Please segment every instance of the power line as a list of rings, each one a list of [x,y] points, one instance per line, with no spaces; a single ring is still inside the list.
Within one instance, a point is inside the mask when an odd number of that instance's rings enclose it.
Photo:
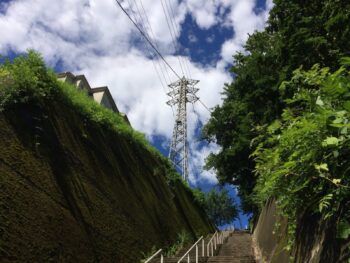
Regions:
[[[180,47],[182,46],[180,42],[181,31],[180,30],[176,22],[174,9],[173,8],[170,2],[170,0],[166,0],[164,1],[168,2],[168,6],[169,10],[168,11],[171,18],[175,33],[175,35],[178,35],[179,37],[179,42],[178,46]],[[184,66],[186,72],[187,69],[188,78],[189,76],[190,80],[192,77],[188,66],[186,62],[186,58],[188,62],[188,60],[186,56],[186,54],[184,57],[180,56],[180,61],[181,59]]]
[[[181,79],[181,78],[177,73],[165,59],[163,56],[154,45],[148,37],[142,30],[138,25],[131,17],[121,4],[119,0],[115,0],[118,5],[125,14],[126,14],[129,19],[134,25],[145,39],[155,51],[160,57],[164,62],[178,78]]]
[[[153,33],[153,38],[154,40],[155,39],[153,31],[147,15],[143,5],[142,0],[140,0],[140,4],[143,11],[143,14],[146,20],[146,24],[139,8],[137,1],[138,0],[133,0],[134,4],[135,4],[137,13],[139,17],[139,21],[141,29],[144,31],[146,36],[152,41],[152,36],[148,35],[147,24],[150,29],[152,35]],[[167,81],[162,67],[163,62],[161,64],[157,58],[156,62],[152,59],[151,58],[154,67],[163,89],[166,95],[167,95],[166,87],[167,87],[169,92],[170,88],[166,85]],[[148,51],[151,57],[153,56],[157,57],[156,54],[153,54],[147,44],[145,44],[146,48]],[[164,84],[163,82],[160,74],[157,67],[157,63],[164,79]],[[171,107],[172,111],[173,117],[175,117],[173,106]],[[155,41],[153,40],[155,46],[158,50],[158,47]],[[169,74],[165,65],[165,69],[168,75],[170,75]],[[135,15],[134,14],[134,18],[137,23],[137,19]],[[131,5],[129,1],[131,0],[128,0],[130,7]],[[170,76],[169,78],[169,83],[170,81]],[[133,12],[132,7],[131,10]]]
[[[154,42],[157,49],[159,49],[154,32],[151,25],[150,20],[149,20],[143,4],[142,0],[140,0],[141,9],[146,20],[146,25],[148,25],[151,35],[151,41],[153,37],[153,42]],[[159,65],[160,69],[160,70],[162,74],[166,84],[167,82],[167,81],[166,77],[164,73],[164,68],[165,70],[165,72],[168,78],[168,83],[171,83],[170,75],[169,74],[168,69],[162,60],[163,63],[160,63],[158,59],[157,61]],[[168,89],[170,92],[169,88],[168,86]]]
[[[208,110],[209,113],[213,113],[212,112],[200,99],[198,99],[201,104],[202,104],[204,108]]]
[[[162,80],[161,75],[158,70],[156,62],[153,60],[153,56],[157,57],[156,56],[156,55],[152,53],[147,43],[145,45],[151,57],[152,62],[158,77],[160,81],[164,91],[166,93],[167,82],[165,78],[165,76],[161,67],[160,68],[160,72],[162,73],[165,83],[165,85]],[[136,7],[137,13],[139,17],[139,22],[141,26],[141,29],[143,29],[145,33],[149,38],[151,40],[152,40],[147,31],[147,25],[145,25],[144,20],[142,16],[136,0],[134,0],[135,5]],[[137,19],[134,20],[137,22]],[[148,19],[147,17],[146,15],[146,19]],[[142,5],[142,0],[141,3]],[[155,45],[156,47],[156,44]],[[158,62],[158,59],[157,60]]]
[[[132,7],[133,5],[130,0],[127,0],[128,3],[130,7],[130,17],[134,16],[133,17],[135,22],[140,24],[141,30],[142,28],[145,32],[145,34],[147,34],[147,30],[143,25],[143,19],[140,13],[139,9],[135,0],[133,2],[135,5],[137,10],[137,14],[135,14],[135,12]],[[165,80],[165,85],[158,70],[157,66],[153,59],[151,59],[153,66],[156,72],[158,78],[165,93],[166,94],[167,92],[165,87],[167,86]],[[150,48],[147,43],[144,43],[148,53],[151,57],[156,56],[151,52]],[[138,18],[137,16],[138,14]]]
[[[170,19],[170,14],[168,14],[168,8],[166,0],[165,1],[165,5],[163,1],[164,0],[161,0],[161,3],[162,7],[170,33],[172,40],[172,42],[176,53],[177,48],[176,46],[175,35],[176,37],[175,31],[173,27],[171,17]],[[181,61],[179,56],[176,58],[178,58],[179,64],[183,75],[185,75]]]
[[[147,23],[150,30],[150,32],[156,47],[159,49],[159,47],[158,47],[154,31],[153,30],[149,19],[148,18],[147,14],[144,7],[142,0],[140,0],[141,7],[144,15],[146,19],[146,23]],[[166,74],[168,78],[168,83],[171,83],[171,79],[169,74],[168,69],[164,63],[159,63],[160,65],[161,70],[162,68],[162,73],[164,77],[165,81],[166,82],[167,82],[165,76],[163,69],[163,67],[164,67]]]
[[[180,30],[177,25],[175,18],[175,13],[173,8],[170,2],[170,0],[164,0],[166,1],[169,15],[175,34],[180,36],[181,31]],[[188,77],[191,78],[192,78],[191,73],[188,66],[189,62],[187,57],[186,55],[184,59],[181,55],[180,60],[184,61],[181,63],[183,63],[185,70],[187,70]]]

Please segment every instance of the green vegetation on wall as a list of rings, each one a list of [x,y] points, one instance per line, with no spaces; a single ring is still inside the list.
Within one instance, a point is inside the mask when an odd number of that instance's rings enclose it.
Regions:
[[[340,226],[349,225],[350,214],[347,208],[350,203],[350,113],[350,72],[347,68],[350,64],[350,59],[343,59],[343,67],[332,74],[329,68],[321,68],[317,64],[310,71],[296,70],[291,80],[282,83],[280,87],[281,92],[291,92],[295,95],[286,101],[286,107],[283,111],[281,120],[277,120],[267,126],[259,128],[260,136],[255,139],[258,143],[255,151],[252,155],[256,162],[257,185],[254,190],[254,201],[262,207],[269,198],[274,197],[283,214],[288,220],[291,240],[291,244],[293,244],[298,216],[305,211],[312,213],[320,213],[324,221],[335,216]],[[343,236],[347,230],[339,228],[339,235]]]
[[[185,232],[193,239],[214,231],[214,227],[195,200],[193,193],[164,157],[146,141],[143,135],[135,131],[118,115],[102,107],[74,87],[56,80],[55,74],[47,70],[40,56],[31,50],[27,55],[19,57],[0,66],[0,178],[0,258],[6,261],[57,262],[115,262],[136,263],[142,258],[142,252],[150,252],[153,246],[160,248],[172,247],[179,239],[179,233]]]
[[[203,137],[210,141],[214,141],[221,146],[221,151],[210,156],[207,161],[207,168],[212,168],[216,170],[219,182],[223,183],[230,183],[239,186],[239,193],[241,197],[243,210],[247,212],[260,210],[252,199],[252,193],[256,183],[256,177],[254,173],[256,163],[251,155],[255,150],[254,138],[259,136],[258,128],[280,119],[285,105],[285,99],[294,97],[293,90],[281,93],[279,89],[282,82],[291,78],[294,70],[302,66],[304,70],[309,70],[315,64],[335,70],[339,67],[339,58],[350,55],[348,40],[350,36],[350,3],[346,1],[320,0],[301,1],[289,0],[274,0],[274,6],[271,11],[266,29],[262,32],[256,32],[250,36],[245,46],[245,53],[234,54],[234,64],[230,71],[235,75],[233,82],[225,86],[223,94],[224,98],[222,106],[217,106],[212,113],[212,117],[204,128]]]
[[[349,238],[350,216],[348,210],[350,204],[349,121],[350,86],[349,65],[350,47],[348,43],[350,36],[350,1],[315,0],[307,1],[283,0],[275,0],[265,31],[250,34],[245,46],[245,52],[234,54],[234,61],[231,71],[234,75],[233,81],[224,87],[223,104],[215,108],[209,121],[203,129],[203,138],[217,143],[221,148],[220,152],[211,154],[207,160],[206,168],[215,170],[220,184],[230,183],[238,186],[244,212],[254,212],[255,220],[267,200],[275,198],[278,209],[288,219],[289,249],[294,242],[298,222],[304,215],[320,217],[326,222],[335,222],[330,227],[330,235]]]
[[[154,156],[161,159],[165,162],[169,161],[164,157],[153,147],[148,142],[143,134],[132,129],[124,120],[121,116],[91,100],[84,91],[79,90],[67,83],[58,81],[54,72],[47,69],[40,55],[33,50],[29,50],[27,55],[16,57],[13,62],[7,59],[4,64],[0,66],[0,110],[4,110],[8,107],[18,103],[26,103],[31,101],[42,102],[48,101],[53,99],[61,101],[69,106],[74,108],[81,115],[93,122],[110,129],[122,135],[127,136],[135,142],[138,143],[154,154]],[[169,178],[175,179],[178,174],[174,171],[170,171]],[[169,163],[169,169],[172,169]]]

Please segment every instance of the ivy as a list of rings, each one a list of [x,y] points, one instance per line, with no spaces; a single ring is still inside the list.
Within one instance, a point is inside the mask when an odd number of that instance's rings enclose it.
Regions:
[[[348,204],[350,199],[350,128],[349,124],[350,116],[349,102],[350,90],[350,72],[346,68],[346,63],[341,68],[332,73],[328,68],[320,68],[317,64],[308,71],[297,69],[290,81],[286,81],[281,84],[281,92],[293,90],[294,96],[286,101],[286,105],[280,120],[274,121],[263,129],[256,129],[261,132],[255,140],[258,145],[252,155],[256,163],[257,184],[254,190],[254,202],[262,207],[269,198],[274,197],[282,212],[289,220],[289,234],[290,240],[289,247],[293,242],[297,218],[295,216],[306,211],[320,214],[323,219],[335,218],[343,222],[339,227],[339,237],[348,237],[350,230],[348,222],[348,212],[344,212],[344,204]],[[342,61],[349,61],[347,58]]]

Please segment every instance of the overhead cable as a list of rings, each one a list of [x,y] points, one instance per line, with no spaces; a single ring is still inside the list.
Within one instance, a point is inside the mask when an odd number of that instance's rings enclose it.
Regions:
[[[129,19],[134,25],[145,39],[155,51],[159,56],[171,70],[180,80],[181,78],[178,74],[165,59],[161,53],[158,50],[152,42],[148,37],[143,31],[140,27],[131,17],[126,10],[121,4],[119,0],[115,0],[118,5],[121,9],[127,16]]]
[[[157,57],[157,60],[151,59],[154,67],[163,89],[165,94],[167,95],[167,91],[166,88],[167,86],[169,92],[171,90],[170,89],[168,85],[165,76],[162,66],[163,63],[160,63],[157,56],[157,55],[152,53],[149,46],[145,43],[146,48],[151,57],[155,56],[155,57]],[[139,21],[136,20],[138,20],[135,14],[134,15],[134,20],[136,23],[139,22],[140,26],[140,27],[148,38],[152,41],[152,37],[148,34],[147,24],[150,28],[150,31],[153,32],[146,13],[142,3],[142,0],[139,0],[141,4],[141,6],[143,10],[143,15],[145,16],[146,22],[145,24],[144,19],[144,18],[141,13],[140,9],[138,5],[137,0],[133,0],[134,4],[135,4],[137,13],[139,18]],[[134,13],[132,9],[132,4],[131,6],[130,0],[128,0],[128,2],[130,6],[131,12]],[[163,83],[161,76],[162,75],[158,72],[160,71],[161,72],[165,82]],[[171,107],[173,116],[175,116],[173,106]],[[158,47],[155,41],[155,45],[157,49]],[[158,70],[157,64],[158,65],[160,70]],[[167,67],[165,66],[166,71],[167,71]]]
[[[202,104],[204,108],[208,110],[209,113],[213,113],[212,112],[200,99],[198,101]]]
[[[143,28],[143,30],[149,39],[152,41],[152,40],[147,31],[147,28],[144,22],[143,16],[142,16],[136,0],[133,1],[136,7],[137,13],[139,17],[139,23],[142,30]],[[167,85],[167,81],[166,80],[162,69],[160,65],[160,72],[162,73],[165,83],[166,84],[164,84],[158,69],[156,62],[152,59],[151,59],[156,72],[165,93],[165,94],[167,93],[166,89]],[[145,43],[145,46],[148,52],[151,57],[155,56],[157,54],[152,53],[147,43]],[[137,19],[134,15],[135,21],[137,24]],[[129,1],[130,7],[131,5]],[[142,1],[141,2],[142,4]],[[147,17],[146,18],[147,20]],[[158,62],[158,59],[157,60]]]
[[[139,0],[141,5],[141,9],[146,20],[146,24],[149,28],[150,32],[150,39],[154,42],[157,49],[159,49],[153,29],[144,7],[142,0]],[[169,74],[167,66],[166,65],[165,66],[163,61],[159,62],[159,60],[157,60],[157,63],[158,61],[161,72],[165,81],[165,83],[170,83],[172,82]],[[168,79],[167,81],[166,77],[167,75]],[[164,69],[166,74],[165,76],[164,71]],[[169,91],[169,86],[168,89]]]
[[[169,0],[165,0],[168,12],[170,17],[171,23],[173,27],[175,33],[173,34],[180,36],[181,32],[177,25],[175,18],[175,13],[173,8]],[[187,70],[188,77],[192,79],[191,73],[189,67],[189,61],[186,55],[183,59],[182,55],[180,58],[181,59],[184,66],[185,70]]]
[[[177,48],[176,45],[175,36],[176,38],[176,33],[173,27],[171,17],[169,13],[167,4],[166,0],[165,1],[165,5],[163,1],[164,0],[161,0],[161,3],[162,7],[170,33],[172,40],[172,42],[176,53]],[[181,61],[179,56],[176,58],[178,58],[179,64],[183,75],[185,75]]]

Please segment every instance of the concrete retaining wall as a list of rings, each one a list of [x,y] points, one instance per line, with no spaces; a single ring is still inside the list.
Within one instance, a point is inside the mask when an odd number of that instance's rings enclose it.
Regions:
[[[269,200],[260,213],[259,218],[254,228],[253,237],[256,255],[259,263],[341,263],[349,262],[350,254],[350,238],[347,240],[337,238],[337,224],[336,219],[331,219],[326,221],[321,218],[320,214],[305,211],[298,220],[296,232],[296,240],[292,251],[288,252],[285,248],[287,244],[287,219],[278,215],[278,209],[274,200]]]

